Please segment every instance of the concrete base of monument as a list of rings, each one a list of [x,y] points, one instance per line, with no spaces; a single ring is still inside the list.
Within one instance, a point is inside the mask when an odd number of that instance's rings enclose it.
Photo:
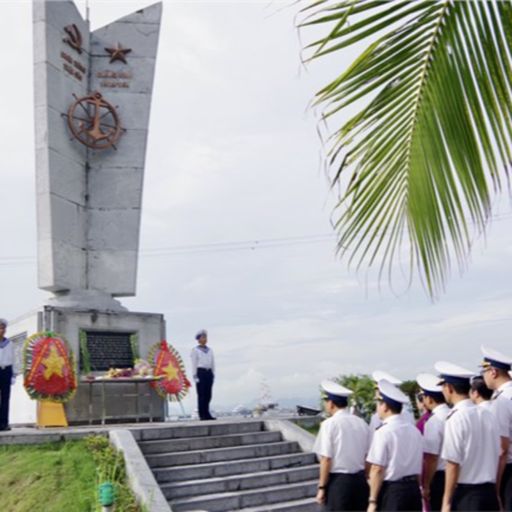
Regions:
[[[106,312],[112,312],[129,311],[121,303],[121,302],[110,295],[96,290],[72,290],[67,292],[57,293],[48,299],[48,305],[57,308],[72,308],[76,310],[98,310]]]
[[[19,375],[13,388],[10,406],[10,420],[12,424],[28,424],[36,422],[36,402],[30,399],[24,389],[21,375],[23,370],[22,356],[24,340],[33,334],[47,330],[65,336],[75,357],[79,382],[76,394],[65,406],[67,418],[70,425],[107,422],[114,423],[138,420],[142,421],[161,420],[165,417],[165,404],[147,382],[133,383],[108,382],[91,384],[80,380],[87,374],[98,376],[106,373],[110,367],[123,368],[132,366],[135,357],[147,358],[151,347],[165,338],[165,322],[163,314],[130,312],[125,310],[114,311],[80,307],[67,307],[46,305],[10,322],[8,334],[15,348],[15,372]]]

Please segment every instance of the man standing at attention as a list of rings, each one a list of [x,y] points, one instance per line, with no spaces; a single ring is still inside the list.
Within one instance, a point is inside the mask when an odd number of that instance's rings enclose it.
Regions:
[[[420,489],[420,478],[422,467],[422,436],[418,429],[404,418],[401,413],[403,405],[409,403],[409,398],[400,390],[386,380],[378,381],[377,412],[383,424],[375,430],[367,459],[370,469],[369,477],[370,491],[368,512],[383,511],[422,511],[422,504]]]
[[[445,461],[440,457],[444,436],[445,422],[450,410],[445,401],[441,388],[438,384],[439,378],[431,374],[422,373],[417,376],[417,382],[421,390],[424,405],[432,414],[425,424],[423,435],[424,439],[423,447],[424,457],[422,480],[422,491],[424,499],[429,505],[429,511],[441,511],[445,482]]]
[[[503,510],[512,511],[512,380],[509,374],[512,363],[512,359],[493,349],[482,346],[481,348],[484,358],[481,367],[482,376],[488,388],[492,390],[491,409],[495,415],[499,429],[501,449],[498,476],[497,482]]]
[[[15,380],[15,376],[13,370],[14,356],[14,352],[12,343],[5,335],[8,323],[5,319],[0,319],[0,431],[4,431],[11,430],[9,426],[9,406],[11,387]]]
[[[326,380],[321,383],[321,387],[324,393],[325,411],[331,416],[322,423],[313,450],[320,458],[320,472],[317,497],[317,503],[326,505],[326,510],[333,511],[366,511],[368,500],[368,486],[364,472],[366,455],[368,451],[370,440],[370,430],[365,421],[358,417],[350,414],[348,408],[348,397],[352,394],[350,390],[334,382]]]
[[[453,407],[446,420],[443,447],[440,455],[446,461],[445,476],[445,489],[443,498],[442,511],[447,512],[451,510],[468,511],[499,511],[496,483],[500,446],[498,430],[492,414],[488,409],[474,405],[469,398],[471,371],[447,362],[439,362],[434,365],[440,376],[440,383],[446,402]]]
[[[214,379],[215,371],[214,355],[212,349],[207,346],[207,330],[201,330],[196,335],[196,339],[198,343],[193,349],[191,353],[192,369],[193,377],[196,383],[196,388],[198,400],[198,411],[200,420],[212,420],[216,419],[210,415],[209,407],[212,396],[212,388]]]

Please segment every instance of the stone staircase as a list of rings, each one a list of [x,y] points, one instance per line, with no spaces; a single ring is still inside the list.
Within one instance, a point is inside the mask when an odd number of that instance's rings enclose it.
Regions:
[[[314,500],[318,478],[318,467],[315,456],[311,453],[303,453],[297,443],[283,440],[281,433],[265,431],[263,422],[258,421],[216,422],[143,430],[138,443],[164,494],[174,512],[191,511],[219,512],[236,510],[258,512],[266,511],[283,512],[307,512],[320,510]]]

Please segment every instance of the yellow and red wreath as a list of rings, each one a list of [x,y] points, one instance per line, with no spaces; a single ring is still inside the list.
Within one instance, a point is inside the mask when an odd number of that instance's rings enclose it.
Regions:
[[[180,400],[185,397],[191,385],[190,381],[186,378],[185,369],[182,360],[178,352],[165,341],[163,341],[152,346],[149,352],[149,361],[153,368],[153,372],[154,376],[163,376],[160,380],[153,382],[152,385],[161,397],[169,396],[174,400]]]
[[[77,387],[76,373],[73,354],[66,340],[61,336],[51,332],[36,333],[25,341],[23,352],[24,370],[24,385],[28,394],[32,399],[65,402],[71,398],[75,392]]]

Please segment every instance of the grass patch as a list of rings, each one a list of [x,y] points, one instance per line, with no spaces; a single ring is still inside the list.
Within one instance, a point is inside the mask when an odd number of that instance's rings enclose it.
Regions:
[[[101,509],[98,503],[97,492],[100,477],[109,479],[115,483],[116,491],[116,512],[141,512],[127,484],[123,456],[110,445],[107,439],[99,436],[92,436],[83,440],[35,445],[0,446],[0,510],[8,512],[97,512]]]
[[[11,512],[65,511],[88,512],[95,510],[96,500],[96,465],[84,442],[76,441],[40,445],[0,446],[0,502],[2,509]]]

